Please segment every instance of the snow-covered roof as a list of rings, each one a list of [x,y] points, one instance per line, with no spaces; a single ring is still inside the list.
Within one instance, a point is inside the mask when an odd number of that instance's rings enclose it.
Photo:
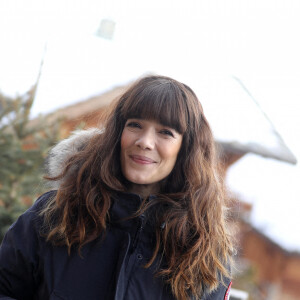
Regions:
[[[258,104],[243,84],[237,77],[227,77],[202,79],[193,88],[197,94],[200,100],[203,105],[204,111],[211,125],[216,141],[222,145],[226,149],[240,153],[252,153],[293,164],[297,164],[297,159],[287,146],[264,111],[260,108]]]
[[[43,106],[48,112],[67,103],[71,104],[79,100],[90,98],[93,95],[99,95],[112,89],[117,86],[122,86],[144,74],[154,73],[169,76],[187,84],[195,91],[204,107],[205,112],[212,127],[216,140],[226,148],[243,153],[249,152],[294,164],[296,163],[296,159],[284,142],[270,121],[238,78],[230,76],[210,76],[205,72],[199,73],[199,66],[192,70],[188,68],[178,70],[164,64],[164,59],[158,56],[156,65],[150,66],[144,58],[139,65],[130,63],[136,58],[129,50],[126,59],[119,55],[119,44],[115,42],[108,42],[100,40],[86,39],[84,49],[89,49],[89,60],[82,59],[82,56],[73,51],[78,46],[78,42],[74,41],[65,45],[65,52],[60,55],[62,62],[57,61],[57,56],[55,50],[55,40],[48,46],[47,55],[44,63],[43,70],[33,110],[34,114],[41,111],[37,104],[43,101]],[[194,57],[190,60],[196,62],[198,58]]]

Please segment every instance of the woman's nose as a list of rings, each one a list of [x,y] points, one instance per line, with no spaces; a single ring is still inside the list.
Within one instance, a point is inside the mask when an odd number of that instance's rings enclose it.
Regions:
[[[146,149],[151,150],[154,148],[155,144],[155,133],[151,131],[153,130],[148,130],[143,132],[142,132],[140,136],[137,138],[136,143],[137,146],[144,150]]]

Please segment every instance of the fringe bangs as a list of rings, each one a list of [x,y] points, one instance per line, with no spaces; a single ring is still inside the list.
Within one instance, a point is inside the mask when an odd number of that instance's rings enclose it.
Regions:
[[[182,135],[187,129],[187,125],[189,122],[185,103],[186,101],[186,95],[175,85],[170,81],[165,80],[165,82],[155,83],[151,83],[142,90],[134,90],[125,100],[121,112],[122,118],[125,120],[133,118],[141,119],[154,120],[164,125],[174,129]]]

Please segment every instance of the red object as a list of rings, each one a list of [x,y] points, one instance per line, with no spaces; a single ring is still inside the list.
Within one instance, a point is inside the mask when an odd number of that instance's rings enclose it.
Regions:
[[[229,300],[229,297],[232,283],[231,281],[230,283],[225,294],[224,300]]]

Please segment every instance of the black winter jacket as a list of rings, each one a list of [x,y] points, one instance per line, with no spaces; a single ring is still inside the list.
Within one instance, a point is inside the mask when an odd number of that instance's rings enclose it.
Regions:
[[[54,247],[40,235],[42,220],[38,212],[56,192],[52,191],[41,196],[30,209],[26,212],[11,226],[4,239],[0,249],[0,299],[13,299],[28,300],[36,299],[45,300],[49,299],[88,300],[110,299],[119,300],[174,300],[169,286],[165,284],[161,278],[154,276],[158,263],[159,257],[149,269],[142,267],[152,255],[154,241],[154,227],[148,217],[143,215],[137,218],[120,221],[133,214],[139,206],[141,200],[138,195],[121,193],[113,197],[110,212],[111,218],[105,235],[83,246],[80,256],[74,247],[69,256],[66,247]],[[227,299],[228,288],[220,284],[217,290],[201,298],[205,300],[220,300]],[[230,279],[225,283],[230,286]]]

